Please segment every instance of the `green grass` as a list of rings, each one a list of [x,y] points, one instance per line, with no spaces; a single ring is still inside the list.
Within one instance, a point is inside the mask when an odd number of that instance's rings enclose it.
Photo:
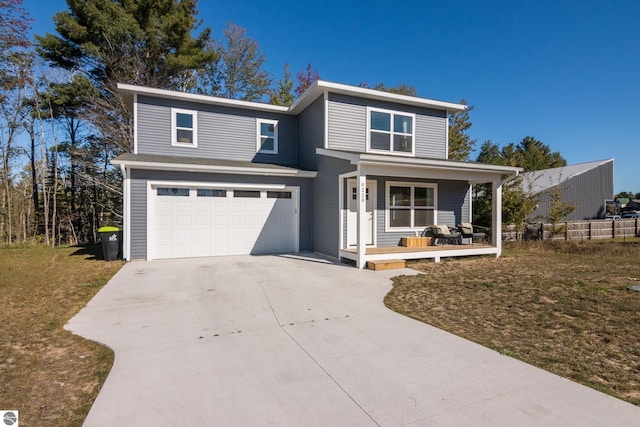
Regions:
[[[0,332],[3,337],[0,347],[0,398],[2,409],[17,409],[20,413],[21,425],[33,425],[80,426],[114,362],[112,350],[76,336],[63,329],[64,324],[87,303],[122,266],[122,262],[107,262],[99,260],[100,247],[68,247],[56,248],[23,245],[15,247],[0,247]]]
[[[394,279],[394,287],[385,300],[387,306],[398,312],[428,323],[493,349],[640,406],[640,348],[638,344],[640,325],[640,293],[627,289],[631,285],[640,285],[640,242],[542,242],[507,244],[502,258],[473,258],[449,260],[441,263],[418,262],[411,265],[427,274],[413,277],[406,276]]]

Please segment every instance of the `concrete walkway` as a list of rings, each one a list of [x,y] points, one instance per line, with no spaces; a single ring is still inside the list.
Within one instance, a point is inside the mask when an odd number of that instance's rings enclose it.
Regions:
[[[422,323],[397,314],[384,307],[382,299],[392,286],[385,274],[342,266],[311,256],[245,256],[128,263],[66,327],[73,332],[114,348],[116,362],[86,421],[85,426],[462,426],[614,426],[639,425],[640,408],[548,373]]]

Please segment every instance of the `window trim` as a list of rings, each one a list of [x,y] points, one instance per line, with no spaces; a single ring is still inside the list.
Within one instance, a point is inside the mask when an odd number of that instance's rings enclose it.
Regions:
[[[437,224],[438,204],[438,185],[435,183],[411,182],[393,181],[387,181],[385,185],[385,232],[405,232],[409,231],[413,232],[418,231],[422,231],[428,224],[425,226],[415,226],[415,192],[414,188],[432,188],[434,193],[434,205],[425,207],[419,206],[419,210],[432,210],[433,212],[434,224]],[[390,186],[407,187],[411,187],[411,205],[408,207],[396,207],[390,206]],[[390,213],[391,209],[403,209],[411,211],[411,227],[392,227],[390,224]]]
[[[191,110],[175,108],[171,108],[171,145],[173,146],[186,147],[197,148],[197,121],[198,115],[196,110]],[[188,114],[192,116],[193,120],[191,129],[187,128],[182,128],[177,126],[177,114]],[[192,143],[186,143],[177,141],[177,130],[180,129],[191,130],[193,135],[192,139]]]
[[[366,134],[366,148],[367,152],[378,153],[400,156],[415,156],[416,142],[416,114],[406,112],[377,108],[371,107],[367,107],[367,114],[366,121],[367,119]],[[390,150],[384,150],[371,148],[371,112],[379,112],[386,113],[391,115],[390,122],[390,129],[389,133],[390,137]],[[393,129],[394,125],[394,119],[395,115],[406,116],[412,118],[412,133],[410,134],[412,138],[412,148],[411,152],[399,151],[393,150],[394,136],[396,133]],[[372,130],[375,132],[387,133],[384,131]],[[406,135],[402,133],[398,133],[400,135]]]
[[[256,152],[262,154],[278,154],[279,143],[278,140],[278,133],[279,127],[278,120],[263,119],[257,118],[256,121]],[[261,124],[270,124],[274,125],[274,145],[273,150],[266,150],[262,148],[262,144],[261,137],[262,139],[261,128]]]

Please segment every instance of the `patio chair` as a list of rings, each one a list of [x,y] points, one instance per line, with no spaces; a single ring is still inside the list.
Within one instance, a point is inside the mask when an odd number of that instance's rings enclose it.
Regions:
[[[425,232],[428,228],[434,239],[434,244],[440,244],[442,245],[446,243],[451,244],[459,244],[460,242],[461,234],[457,231],[453,231],[446,225],[431,225],[425,229]]]
[[[471,244],[473,244],[475,239],[482,239],[482,240],[486,239],[486,233],[477,231],[474,231],[474,227],[471,223],[463,222],[458,225],[458,230],[461,236],[461,241],[464,237],[470,239]],[[480,228],[477,225],[476,228]]]

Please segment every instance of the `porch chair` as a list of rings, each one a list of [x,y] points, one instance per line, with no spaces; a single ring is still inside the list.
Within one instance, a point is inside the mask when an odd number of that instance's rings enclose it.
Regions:
[[[439,244],[444,245],[445,243],[452,244],[459,244],[461,235],[458,231],[452,231],[449,226],[445,225],[431,225],[424,230],[422,234],[429,234],[433,237],[434,245]]]
[[[475,239],[479,239],[483,240],[486,239],[486,232],[474,231],[474,227],[476,228],[480,228],[479,226],[475,226],[470,223],[463,222],[458,225],[458,229],[461,235],[461,239],[466,238],[470,239],[471,244],[473,245]]]

